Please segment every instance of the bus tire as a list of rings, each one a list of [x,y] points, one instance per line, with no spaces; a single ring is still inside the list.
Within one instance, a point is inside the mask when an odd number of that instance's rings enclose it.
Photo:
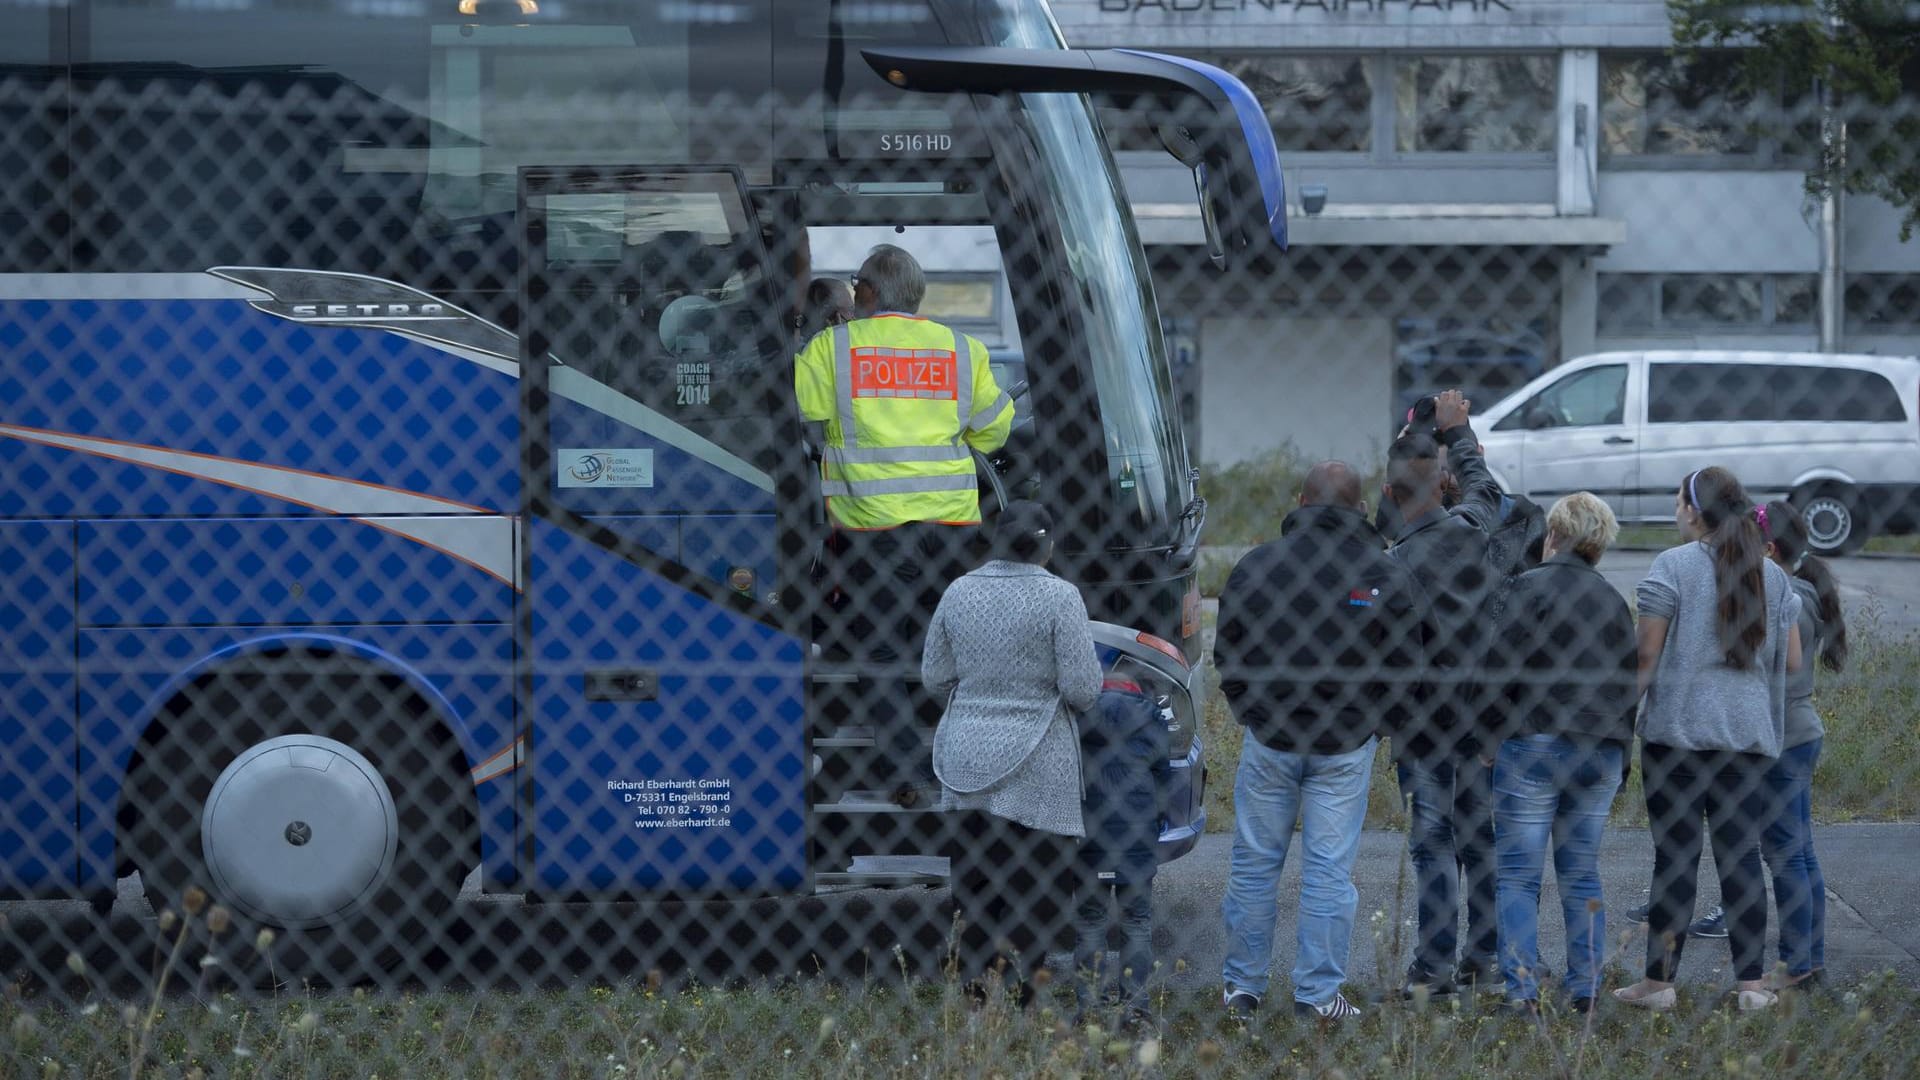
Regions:
[[[386,986],[431,980],[459,936],[454,900],[475,859],[473,793],[457,743],[429,706],[393,674],[321,655],[284,654],[256,659],[203,680],[170,707],[130,764],[119,820],[122,849],[139,867],[144,890],[160,921],[160,946],[182,975],[196,979],[224,976],[242,988],[376,982]]]
[[[1807,522],[1811,552],[1822,557],[1845,556],[1858,551],[1871,536],[1871,527],[1863,502],[1854,488],[1843,484],[1827,483],[1802,488],[1794,493],[1792,500]]]

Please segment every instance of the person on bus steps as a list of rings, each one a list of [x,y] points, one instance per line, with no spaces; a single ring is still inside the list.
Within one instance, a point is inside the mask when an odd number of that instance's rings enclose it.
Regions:
[[[795,318],[799,331],[799,342],[802,349],[818,334],[851,321],[854,316],[853,289],[847,282],[838,278],[822,277],[813,279],[806,288],[802,305]]]
[[[984,343],[916,314],[927,290],[924,272],[911,253],[885,243],[872,249],[854,280],[853,319],[818,333],[795,359],[795,394],[803,420],[822,425],[822,488],[831,530],[821,563],[831,586],[816,638],[823,653],[891,666],[913,661],[944,587],[969,568],[981,512],[972,451],[990,452],[1004,445],[1014,420],[1014,404],[995,382]],[[908,804],[919,801],[913,786],[930,782],[911,709],[874,704],[859,711],[906,717],[883,736],[879,767],[889,775],[869,777],[872,787]]]

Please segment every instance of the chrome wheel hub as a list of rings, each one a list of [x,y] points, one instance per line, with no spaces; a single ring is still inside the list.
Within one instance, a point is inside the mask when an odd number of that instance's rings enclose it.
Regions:
[[[1814,546],[1823,550],[1831,550],[1837,548],[1847,540],[1854,526],[1850,509],[1840,500],[1831,496],[1819,496],[1808,502],[1802,512],[1807,523],[1810,541]]]

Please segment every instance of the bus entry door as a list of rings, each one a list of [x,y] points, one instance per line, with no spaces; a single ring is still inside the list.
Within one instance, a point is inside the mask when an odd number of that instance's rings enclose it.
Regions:
[[[809,890],[805,641],[782,590],[793,573],[781,531],[806,527],[799,445],[777,281],[741,179],[727,168],[527,168],[521,169],[523,494],[521,651],[526,698],[525,841],[534,893],[561,896],[764,894]]]

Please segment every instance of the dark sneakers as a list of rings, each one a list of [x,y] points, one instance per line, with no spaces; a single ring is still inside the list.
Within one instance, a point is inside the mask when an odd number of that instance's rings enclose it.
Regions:
[[[1419,1000],[1452,995],[1457,992],[1457,987],[1451,978],[1439,978],[1423,969],[1415,968],[1408,971],[1406,981],[1401,990],[1399,995],[1402,1000]]]
[[[1223,993],[1223,1004],[1229,1018],[1245,1021],[1251,1019],[1259,1007],[1260,999],[1250,993],[1229,991]]]
[[[1452,981],[1455,987],[1474,993],[1504,993],[1504,977],[1497,961],[1485,960],[1477,962],[1464,963],[1457,968]]]
[[[1692,923],[1688,932],[1691,937],[1715,939],[1723,939],[1729,937],[1723,906],[1715,905],[1706,916]],[[1624,916],[1629,924],[1645,924],[1648,920],[1650,905],[1645,902],[1625,911]]]
[[[1689,935],[1693,937],[1713,939],[1723,939],[1729,936],[1725,912],[1721,905],[1715,905],[1706,916],[1694,922],[1689,929]]]

